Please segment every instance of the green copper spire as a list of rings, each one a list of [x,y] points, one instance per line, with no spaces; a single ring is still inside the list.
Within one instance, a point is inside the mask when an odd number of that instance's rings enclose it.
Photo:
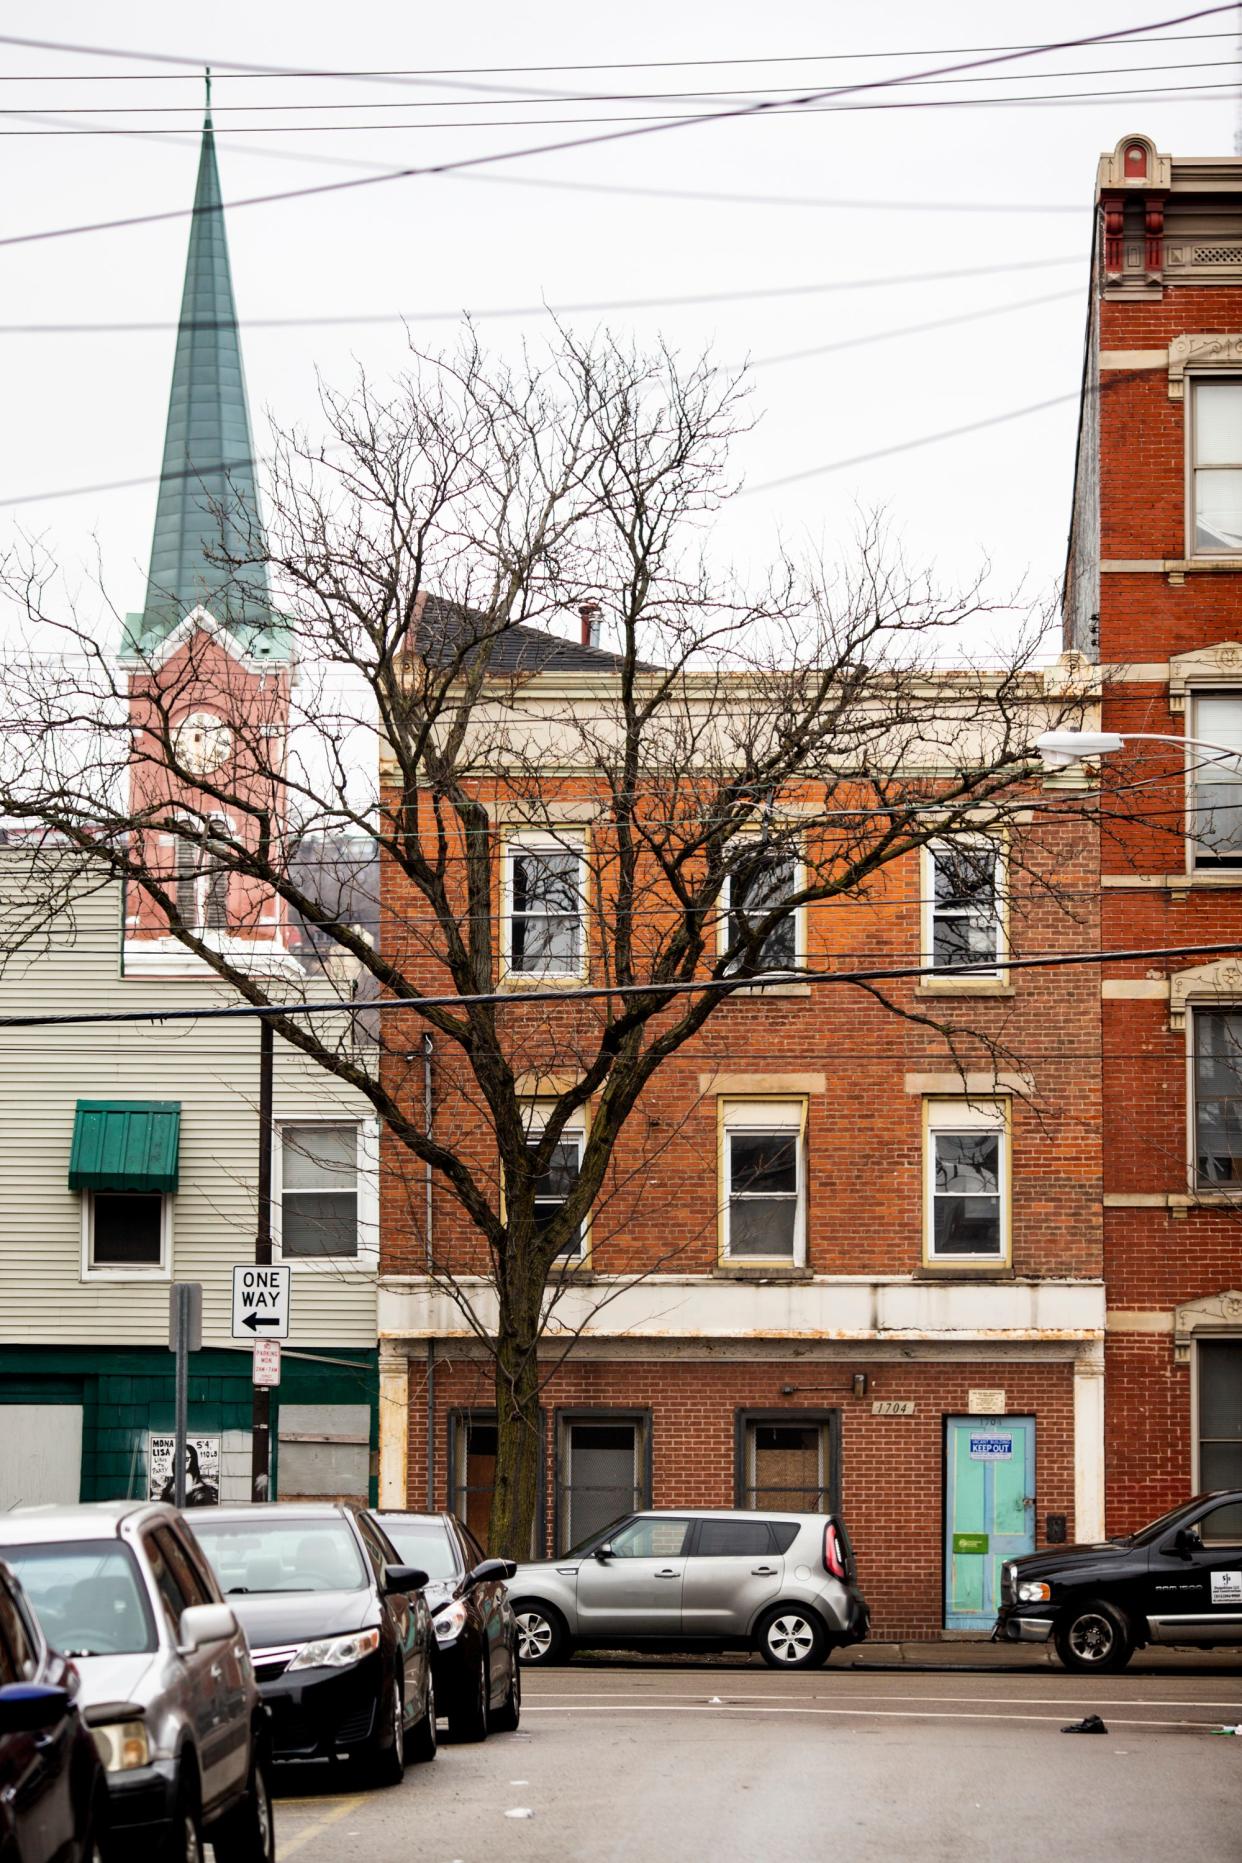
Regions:
[[[274,626],[263,556],[265,547],[211,116],[209,71],[207,101],[176,348],[146,599],[142,615],[128,617],[129,646],[147,655],[199,604],[258,656],[284,657],[279,631]],[[232,572],[215,558],[260,558],[257,564]]]

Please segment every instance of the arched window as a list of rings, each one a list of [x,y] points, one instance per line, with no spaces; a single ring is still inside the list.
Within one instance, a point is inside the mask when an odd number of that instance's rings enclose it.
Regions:
[[[224,817],[215,816],[205,822],[206,844],[201,847],[189,839],[178,839],[176,853],[175,895],[178,914],[183,922],[196,931],[228,929],[229,869],[212,846],[225,847],[231,832],[230,825]]]

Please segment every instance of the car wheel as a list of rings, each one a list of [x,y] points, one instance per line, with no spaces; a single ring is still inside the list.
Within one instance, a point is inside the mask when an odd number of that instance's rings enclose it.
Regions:
[[[1071,1610],[1055,1628],[1055,1644],[1062,1664],[1069,1670],[1080,1673],[1117,1671],[1125,1666],[1133,1653],[1134,1643],[1130,1629],[1121,1613],[1105,1601],[1095,1598]]]
[[[394,1675],[388,1700],[382,1712],[382,1724],[371,1753],[369,1768],[373,1781],[379,1786],[397,1786],[404,1778],[405,1760],[404,1705],[400,1681]]]
[[[160,1863],[205,1863],[198,1798],[189,1781],[183,1780],[178,1793],[170,1828],[157,1854]]]
[[[244,1797],[241,1803],[213,1826],[209,1834],[217,1858],[226,1856],[230,1863],[275,1863],[275,1831],[270,1785],[270,1762],[266,1753],[256,1745],[252,1755],[251,1768]]]
[[[416,1763],[425,1763],[435,1759],[437,1752],[437,1734],[436,1705],[433,1680],[429,1671],[428,1676],[424,1714],[411,1731],[406,1742],[407,1758]]]
[[[463,1683],[461,1691],[451,1704],[448,1713],[449,1730],[454,1741],[478,1742],[487,1738],[489,1724],[490,1684],[486,1652],[481,1657],[473,1678]]]
[[[498,1731],[516,1731],[519,1727],[521,1708],[521,1688],[520,1663],[516,1637],[509,1650],[510,1673],[508,1690],[504,1699],[492,1717],[492,1725]]]
[[[781,1669],[804,1669],[822,1666],[829,1654],[828,1640],[820,1620],[812,1610],[798,1605],[789,1605],[769,1611],[760,1622],[756,1635],[756,1646],[768,1666]]]
[[[519,1655],[522,1663],[528,1665],[552,1665],[566,1660],[570,1652],[568,1632],[564,1620],[555,1608],[535,1599],[524,1599],[515,1602],[512,1608],[517,1622]]]

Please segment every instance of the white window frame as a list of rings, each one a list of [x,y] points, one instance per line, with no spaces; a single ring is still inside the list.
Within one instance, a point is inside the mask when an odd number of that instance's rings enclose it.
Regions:
[[[582,1221],[577,1252],[558,1255],[555,1259],[553,1266],[583,1266],[589,1262],[591,1249],[591,1213],[589,1209]],[[588,1134],[588,1122],[585,1110],[568,1120],[560,1135],[560,1142],[576,1142],[578,1150],[578,1163],[580,1171]],[[544,1103],[536,1101],[528,1104],[523,1115],[528,1141],[544,1132],[551,1107]]]
[[[1197,819],[1196,793],[1200,782],[1211,782],[1215,765],[1206,760],[1211,754],[1197,749],[1193,740],[1204,738],[1213,742],[1211,726],[1199,726],[1200,705],[1205,701],[1231,700],[1242,714],[1242,680],[1227,685],[1191,687],[1186,694],[1185,715],[1185,811],[1187,872],[1199,878],[1206,874],[1237,876],[1242,882],[1242,840],[1235,856],[1222,858],[1201,857],[1196,833]]]
[[[1200,1014],[1242,1014],[1242,1003],[1235,996],[1205,997],[1188,999],[1185,1011],[1186,1075],[1187,1190],[1193,1196],[1242,1200],[1242,1181],[1236,1184],[1200,1182],[1198,1175],[1197,1084],[1197,1025]]]
[[[379,1122],[345,1112],[306,1115],[291,1110],[274,1121],[272,1148],[272,1198],[271,1221],[273,1260],[286,1263],[296,1272],[330,1271],[334,1276],[351,1271],[369,1275],[377,1272],[379,1255]],[[358,1249],[357,1255],[285,1256],[283,1248],[283,1160],[285,1132],[291,1129],[326,1128],[352,1125],[356,1128],[356,1170]]]
[[[502,875],[501,895],[502,911],[501,961],[503,981],[521,986],[554,986],[581,982],[587,975],[589,954],[588,869],[585,833],[559,833],[548,829],[512,831],[506,835],[501,849]],[[513,963],[513,866],[515,858],[524,852],[552,852],[577,856],[579,867],[579,911],[577,963],[573,968],[516,969]]]
[[[1184,400],[1186,407],[1185,430],[1185,478],[1184,555],[1188,562],[1221,561],[1242,559],[1242,546],[1231,550],[1227,546],[1199,549],[1197,537],[1197,474],[1200,469],[1197,461],[1198,392],[1201,386],[1242,382],[1242,371],[1217,369],[1185,372]],[[1227,466],[1203,469],[1230,470]]]
[[[95,1190],[85,1190],[80,1193],[81,1209],[81,1263],[80,1276],[82,1281],[169,1281],[172,1276],[173,1252],[173,1192],[158,1193],[161,1199],[160,1258],[158,1264],[95,1264],[93,1260]]]
[[[724,954],[733,943],[733,875],[731,871],[726,875],[719,918],[718,951]],[[793,969],[802,969],[807,965],[806,906],[800,905],[794,908],[792,914],[794,940]],[[795,896],[805,887],[805,870],[803,856],[797,846],[787,842],[779,844],[771,850],[773,854],[790,858],[792,865],[791,891]],[[768,967],[758,964],[753,974],[757,977],[784,974],[777,966]]]
[[[1011,1107],[1008,1097],[983,1097],[971,1098],[927,1098],[924,1102],[924,1192],[923,1259],[927,1266],[973,1267],[985,1270],[1011,1266],[1012,1256],[1012,1182]],[[936,1134],[961,1134],[989,1130],[997,1133],[1000,1140],[998,1187],[1000,1251],[992,1254],[938,1252],[935,1246],[936,1173]]]
[[[964,990],[993,987],[1004,978],[1003,961],[1008,956],[1007,869],[1006,848],[1002,835],[981,832],[954,836],[925,844],[921,850],[920,877],[922,964],[931,973],[919,979],[920,985]],[[964,846],[988,846],[994,857],[994,901],[995,963],[968,975],[955,974],[946,968],[935,969],[935,930],[937,917],[935,896],[936,858],[939,849],[954,850]]]
[[[718,1101],[718,1259],[721,1265],[770,1267],[774,1265],[798,1268],[805,1266],[807,1247],[807,1175],[806,1136],[808,1103],[804,1096],[775,1095],[761,1097],[737,1098],[721,1097]],[[768,1133],[789,1132],[796,1134],[797,1186],[794,1201],[794,1245],[791,1253],[763,1256],[752,1254],[733,1256],[730,1245],[732,1190],[730,1135],[734,1132]]]

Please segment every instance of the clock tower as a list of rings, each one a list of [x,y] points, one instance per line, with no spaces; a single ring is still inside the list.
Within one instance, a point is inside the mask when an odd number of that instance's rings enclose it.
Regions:
[[[287,945],[280,902],[235,872],[238,855],[264,832],[283,839],[285,824],[284,770],[292,664],[288,636],[272,611],[250,423],[209,104],[204,124],[175,355],[145,603],[140,613],[127,615],[121,657],[127,674],[131,729],[130,812],[147,842],[138,855],[143,868],[161,876],[177,919],[207,943],[280,959]],[[130,973],[182,974],[197,962],[171,934],[172,916],[136,887],[127,902],[126,969]]]

